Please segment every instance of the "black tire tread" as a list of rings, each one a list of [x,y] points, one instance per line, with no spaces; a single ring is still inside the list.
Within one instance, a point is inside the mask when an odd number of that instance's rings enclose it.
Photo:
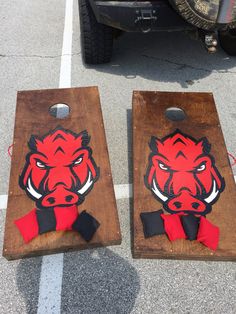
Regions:
[[[90,5],[88,0],[79,0],[80,21],[81,33],[81,39],[82,53],[83,61],[87,64],[98,64],[107,63],[111,60],[113,43],[113,30],[111,27],[98,23]]]

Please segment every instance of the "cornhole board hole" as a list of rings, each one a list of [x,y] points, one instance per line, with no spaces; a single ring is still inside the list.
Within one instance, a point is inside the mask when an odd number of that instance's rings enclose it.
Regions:
[[[121,237],[114,191],[99,97],[98,87],[25,91],[18,92],[10,179],[8,203],[7,207],[3,256],[10,260],[25,257],[62,252],[73,250],[112,245],[121,243]],[[100,225],[89,242],[76,231],[68,231],[71,227],[71,221],[65,226],[69,214],[71,219],[79,213],[79,222],[85,209],[86,213],[83,219],[87,219],[87,214],[93,217]],[[40,217],[37,213],[37,226],[33,225],[31,217],[31,227],[24,225],[32,233],[32,228],[36,228],[41,233],[26,244],[14,222],[31,211],[35,208],[40,209]],[[57,231],[44,232],[51,229],[53,224]],[[76,206],[76,213],[70,211]]]
[[[133,174],[134,178],[133,239],[133,254],[135,258],[158,258],[181,259],[214,260],[236,260],[236,201],[235,184],[213,97],[212,93],[185,93],[163,92],[135,91],[133,95]],[[173,231],[183,232],[183,216],[196,218],[196,224],[199,228],[195,230],[195,236],[192,241],[180,237],[172,242],[168,236]],[[162,219],[162,227],[158,226],[160,216],[157,217],[158,213],[150,214],[161,209],[165,212],[163,217],[178,219],[178,224],[168,229]],[[217,238],[219,230],[219,242],[216,251],[212,243],[208,247],[211,236]],[[213,229],[206,230],[206,235],[199,234],[205,223],[214,225]],[[148,225],[146,237],[144,235],[145,218],[149,217]],[[141,213],[148,213],[143,220],[139,217]],[[158,234],[157,228],[162,229],[164,224],[164,230]],[[154,227],[154,237],[152,232]]]

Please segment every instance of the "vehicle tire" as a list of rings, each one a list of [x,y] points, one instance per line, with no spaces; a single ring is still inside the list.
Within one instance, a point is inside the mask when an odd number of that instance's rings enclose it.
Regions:
[[[226,9],[231,10],[231,15],[227,23],[231,27],[236,27],[236,5],[230,8],[230,4],[227,0],[224,5],[221,1],[191,0],[168,0],[171,4],[182,17],[188,22],[199,28],[207,30],[215,30],[222,26],[221,22],[219,19],[220,12],[224,18],[225,16]]]
[[[223,31],[219,31],[218,36],[219,36],[219,40],[220,44],[223,49],[227,54],[232,56],[236,56],[236,29],[228,29],[230,30]]]
[[[98,23],[91,7],[88,0],[79,0],[80,27],[81,31],[81,44],[82,56],[84,63],[89,64],[98,64],[107,63],[111,60],[113,43],[113,29],[105,25]]]

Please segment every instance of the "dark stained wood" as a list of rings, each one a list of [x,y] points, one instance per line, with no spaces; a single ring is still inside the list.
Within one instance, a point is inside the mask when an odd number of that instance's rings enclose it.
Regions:
[[[134,198],[133,221],[133,254],[135,258],[158,258],[181,259],[216,260],[225,260],[236,261],[236,201],[235,184],[232,171],[228,159],[227,152],[212,93],[187,93],[155,92],[135,91],[133,94],[133,154]],[[144,176],[146,172],[150,150],[148,145],[151,136],[156,136],[160,138],[167,135],[177,129],[198,139],[204,136],[206,136],[212,145],[211,153],[215,158],[217,167],[224,178],[226,183],[226,187],[219,199],[213,206],[212,212],[206,216],[211,222],[220,227],[220,240],[218,249],[214,252],[196,241],[180,240],[170,242],[166,235],[157,236],[147,239],[144,238],[141,220],[140,219],[140,213],[146,211],[153,211],[162,208],[162,204],[157,201],[149,190],[144,186]],[[179,107],[183,109],[187,115],[186,119],[179,122],[175,122],[168,120],[165,116],[165,110],[169,107]]]
[[[8,204],[7,208],[3,254],[8,259],[14,259],[44,254],[49,254],[80,249],[117,244],[121,244],[121,237],[117,210],[113,186],[111,170],[109,160],[99,96],[97,87],[87,87],[85,88],[57,89],[51,90],[23,91],[18,92],[17,101],[13,152],[10,179]],[[25,156],[29,150],[27,144],[31,134],[38,135],[43,135],[59,125],[78,133],[86,129],[91,137],[90,146],[93,150],[93,156],[100,170],[100,178],[94,185],[93,189],[86,197],[84,202],[78,207],[79,211],[86,210],[94,216],[101,224],[90,243],[85,242],[77,233],[72,231],[58,232],[51,232],[41,235],[34,239],[28,244],[24,244],[23,240],[13,221],[21,217],[35,207],[34,203],[18,185],[18,179],[25,162]],[[70,115],[63,119],[58,119],[50,115],[48,111],[50,107],[56,103],[65,103],[69,105],[71,110]]]

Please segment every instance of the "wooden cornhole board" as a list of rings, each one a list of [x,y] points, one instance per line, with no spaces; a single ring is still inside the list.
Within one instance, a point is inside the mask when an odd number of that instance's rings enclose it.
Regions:
[[[105,135],[102,115],[99,97],[99,93],[97,87],[88,87],[84,88],[58,89],[30,91],[19,91],[17,97],[16,118],[15,123],[13,152],[11,168],[8,204],[7,208],[3,254],[8,260],[38,255],[55,253],[73,250],[118,244],[121,244],[121,237],[111,172]],[[35,202],[28,197],[25,192],[19,187],[18,180],[25,163],[25,156],[29,152],[29,148],[27,144],[32,134],[41,137],[51,130],[55,129],[58,125],[77,134],[86,129],[91,138],[88,146],[93,149],[92,155],[97,165],[100,169],[100,174],[99,179],[95,182],[92,190],[86,195],[83,203],[78,206],[78,212],[85,210],[91,214],[100,222],[100,226],[91,241],[88,243],[75,231],[55,231],[46,233],[38,236],[26,245],[14,223],[15,220],[23,216],[35,207]],[[49,109],[53,104],[62,103],[69,105],[70,109],[70,113],[65,119],[59,119],[54,117],[49,114]]]
[[[157,258],[180,259],[215,260],[236,260],[236,201],[235,184],[228,158],[226,148],[217,113],[212,93],[183,93],[161,92],[135,91],[133,94],[133,154],[134,198],[133,221],[133,254],[135,258]],[[162,203],[155,198],[150,190],[145,186],[144,177],[147,171],[148,163],[148,159],[151,152],[149,145],[152,136],[162,139],[168,135],[174,133],[176,129],[198,140],[206,136],[211,145],[211,149],[210,153],[215,159],[215,164],[225,181],[225,188],[218,200],[212,207],[212,211],[206,215],[207,219],[220,228],[220,239],[218,249],[213,251],[196,241],[192,241],[180,239],[172,242],[168,239],[166,235],[157,235],[150,238],[144,238],[142,223],[140,217],[141,212],[151,212],[163,208]],[[165,117],[166,108],[177,107],[183,109],[187,117],[181,121],[172,121]]]

